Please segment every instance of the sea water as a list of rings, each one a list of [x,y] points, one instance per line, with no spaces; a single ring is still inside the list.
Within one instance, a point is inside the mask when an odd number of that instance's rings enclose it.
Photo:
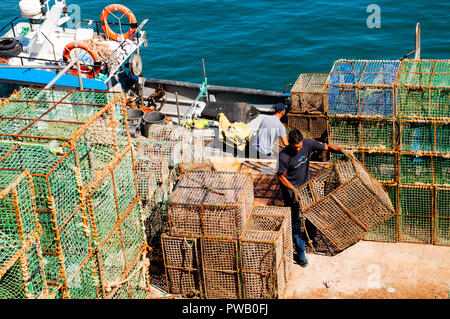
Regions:
[[[450,58],[450,1],[399,1],[377,0],[365,1],[347,0],[325,1],[274,1],[232,0],[213,1],[209,0],[176,0],[154,1],[132,0],[67,0],[68,5],[79,5],[82,19],[99,19],[103,8],[110,3],[120,3],[130,8],[135,14],[139,22],[148,17],[149,22],[145,28],[149,45],[141,51],[144,62],[144,73],[145,77],[202,83],[203,79],[202,57],[205,61],[208,84],[281,91],[290,83],[294,82],[300,73],[329,73],[334,61],[341,58],[354,59],[398,59],[414,49],[415,43],[414,38],[416,23],[421,22],[421,58],[443,59]],[[1,0],[0,25],[5,24],[20,13],[18,7],[19,0]]]

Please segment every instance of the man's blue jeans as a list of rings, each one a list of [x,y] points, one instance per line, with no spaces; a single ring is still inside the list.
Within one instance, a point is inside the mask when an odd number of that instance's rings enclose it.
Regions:
[[[305,240],[303,239],[302,228],[302,223],[300,215],[300,208],[299,204],[295,199],[294,192],[281,184],[281,188],[284,202],[286,207],[290,207],[291,211],[292,233],[294,246],[297,253],[305,252]]]

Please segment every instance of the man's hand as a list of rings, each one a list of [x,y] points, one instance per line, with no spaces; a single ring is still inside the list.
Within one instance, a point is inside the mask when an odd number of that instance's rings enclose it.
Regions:
[[[294,197],[297,202],[300,202],[300,194],[298,189],[296,188],[294,188],[293,191]]]
[[[332,145],[328,144],[326,144],[325,149],[327,151],[329,151],[333,153],[338,153],[342,152],[343,147],[339,146]]]

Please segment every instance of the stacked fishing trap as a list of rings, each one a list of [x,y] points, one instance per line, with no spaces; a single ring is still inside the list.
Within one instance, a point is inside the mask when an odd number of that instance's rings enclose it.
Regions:
[[[186,297],[239,299],[237,298],[277,298],[282,297],[286,283],[290,276],[292,261],[292,248],[290,210],[286,208],[266,206],[262,207],[254,206],[253,180],[250,175],[227,172],[216,172],[208,165],[203,165],[203,170],[185,170],[168,202],[169,234],[163,234],[162,240],[168,292]]]
[[[0,291],[20,290],[20,282],[28,284],[23,297],[63,298],[145,298],[149,292],[148,275],[147,247],[133,161],[133,152],[127,125],[124,98],[115,93],[35,89],[25,88],[0,104],[0,172],[21,171],[29,182],[31,195],[25,196],[17,190],[20,183],[11,180],[10,186],[2,186],[11,193],[13,206],[2,203],[0,214],[2,221],[10,226],[1,225],[0,234],[3,238],[11,238],[22,232],[20,246],[10,248],[21,250],[13,256],[21,260],[20,265],[16,263],[4,273],[13,262],[1,258]],[[32,227],[34,241],[27,242],[25,224],[14,221],[24,214],[24,207],[31,208],[36,217],[36,225]],[[28,264],[33,263],[33,270]]]
[[[330,144],[346,146],[353,149],[357,158],[372,175],[382,184],[389,194],[395,210],[395,215],[379,227],[367,235],[366,239],[379,241],[404,242],[444,245],[450,245],[450,216],[448,212],[450,156],[449,127],[450,60],[413,60],[393,61],[337,60],[334,65],[326,82],[328,110],[328,131]],[[334,161],[342,156],[333,156]]]
[[[313,138],[325,143],[327,141],[327,114],[326,91],[325,84],[328,74],[300,74],[290,91],[291,97],[291,107],[287,116],[288,126],[300,130],[303,134],[307,134],[309,138]],[[321,160],[325,161],[328,159],[326,151],[318,155]]]

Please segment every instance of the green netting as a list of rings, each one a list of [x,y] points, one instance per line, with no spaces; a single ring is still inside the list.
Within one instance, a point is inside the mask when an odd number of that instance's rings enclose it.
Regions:
[[[436,220],[435,243],[438,245],[450,245],[450,192],[450,188],[437,188],[436,195]]]
[[[69,279],[75,271],[79,268],[83,261],[88,255],[90,251],[88,239],[84,230],[84,221],[83,223],[81,208],[75,212],[75,213],[60,231],[60,241],[62,252],[64,259],[64,264],[67,276]]]
[[[396,163],[396,154],[386,153],[364,153],[364,166],[369,172],[372,175],[379,181],[384,183],[395,182],[397,174]]]
[[[120,161],[114,169],[113,173],[117,196],[118,204],[119,215],[122,217],[126,210],[137,197],[136,187],[136,183],[134,177],[134,170],[132,158],[131,149]]]
[[[71,92],[67,90],[44,90],[36,88],[24,88],[20,90],[20,91],[16,99],[25,100],[46,101],[53,102],[57,102],[61,100]]]
[[[336,154],[332,154],[332,163],[335,163],[341,160],[345,160],[346,158],[347,157],[343,154],[339,153],[334,153]],[[363,161],[363,153],[361,152],[355,151],[354,154],[358,161],[362,163]]]
[[[114,283],[119,282],[122,275],[126,269],[126,267],[123,250],[121,236],[120,228],[117,228],[111,235],[105,243],[103,247],[101,247],[98,253],[99,261],[100,272],[102,280],[102,284],[105,289],[107,295],[110,293]]]
[[[51,101],[16,102],[6,103],[0,108],[0,117],[10,117],[2,120],[0,126],[0,135],[5,139],[20,138],[21,141],[37,143],[50,144],[53,150],[60,150],[68,146],[69,141],[74,143],[81,171],[84,187],[89,182],[93,182],[95,177],[102,177],[97,174],[102,168],[115,159],[130,143],[125,118],[125,109],[119,96],[112,93],[68,91],[63,90],[59,99],[68,94],[64,101],[56,103]],[[44,98],[50,91],[45,90],[41,93],[34,89],[28,91],[24,89],[24,96],[30,95],[34,99]],[[94,105],[87,105],[90,103],[97,103]],[[97,115],[94,121],[93,114]],[[89,125],[84,124],[89,121]]]
[[[335,145],[343,145],[354,148],[360,147],[360,128],[359,121],[355,119],[349,119],[335,118],[329,117],[329,140],[330,144]]]
[[[4,270],[0,275],[0,299],[14,299],[37,298],[43,298],[47,293],[47,284],[44,273],[42,255],[37,234],[36,232],[24,247],[18,249],[12,245],[8,246],[2,242],[0,253],[0,269]]]
[[[30,292],[34,298],[42,297],[46,294],[48,290],[45,275],[44,269],[43,258],[41,249],[38,239],[35,244],[34,244],[27,250],[26,254],[26,258],[28,266],[29,272],[29,279],[27,283]]]
[[[0,299],[23,299],[27,298],[27,293],[24,282],[23,270],[20,263],[20,260],[17,260],[14,264],[0,279]]]
[[[440,60],[436,61],[428,60],[404,60],[401,66],[396,88],[397,104],[397,116],[402,117],[412,117],[435,118],[449,117],[450,113],[449,107],[450,79],[450,62],[447,60]]]
[[[431,167],[432,160],[430,156],[420,156],[401,154],[399,161],[400,162],[399,181],[400,183],[409,184],[432,184],[432,165]]]
[[[435,185],[450,186],[450,158],[442,157],[437,156],[433,158],[434,182]]]
[[[45,266],[46,276],[49,282],[62,283],[61,269],[56,256],[51,254],[58,254],[58,249],[59,245],[56,239],[55,228],[60,228],[64,225],[80,203],[74,172],[75,162],[74,153],[70,151],[64,155],[56,155],[52,153],[47,145],[31,144],[15,144],[0,142],[0,153],[5,154],[10,151],[9,155],[4,158],[0,163],[0,167],[7,168],[16,168],[29,170],[35,181],[35,190],[39,221],[43,228],[41,236],[43,250],[45,258],[49,260]],[[52,216],[48,199],[50,194],[54,201],[55,214],[56,220],[52,222]],[[76,232],[72,234],[62,231],[60,236],[77,236],[81,232]]]
[[[429,187],[399,187],[399,197],[400,201],[399,206],[399,223],[400,227],[399,231],[400,241],[404,242],[425,243],[432,243],[432,216],[433,190]]]
[[[381,120],[361,120],[361,146],[359,146],[363,148],[378,149],[382,149],[393,150],[395,146],[395,139],[394,135],[395,131],[393,121],[385,120]]]
[[[378,241],[393,242],[397,242],[397,215],[395,215],[389,219],[379,226],[367,234],[365,237],[366,240]],[[390,185],[385,185],[384,187],[389,195],[389,197],[396,211],[397,211],[397,187]]]
[[[115,291],[111,297],[109,298],[114,299],[129,299],[130,297],[128,291],[128,287],[126,283],[125,285],[123,285]]]
[[[431,217],[432,213],[432,187],[400,187],[399,192],[400,190],[399,196],[400,200],[399,213],[401,215],[415,215]]]
[[[140,255],[129,272],[128,274],[129,280],[129,287],[132,299],[142,299],[146,298],[148,292],[147,288],[148,276],[148,268],[145,264],[145,250],[144,253]]]
[[[122,236],[125,249],[125,256],[128,267],[131,263],[134,260],[145,241],[145,234],[144,227],[140,212],[139,205],[135,203],[131,210],[125,218],[121,224]]]
[[[403,60],[401,64],[397,81],[397,85],[425,86],[429,86],[431,84],[431,80],[432,76],[436,63],[435,61],[427,60]]]
[[[37,218],[36,212],[34,206],[34,197],[32,197],[32,189],[33,185],[29,178],[29,175],[25,175],[22,171],[16,171],[0,169],[0,232],[4,238],[9,238],[9,243],[20,247],[23,233],[24,241],[28,241],[33,232],[38,231]],[[7,188],[12,182],[16,182],[16,186],[12,188]],[[16,215],[18,210],[19,217]],[[20,218],[20,225],[18,224]]]
[[[450,125],[445,123],[435,123],[435,152],[438,153],[443,153],[450,154]]]
[[[70,298],[75,299],[95,299],[100,297],[100,283],[98,278],[94,272],[92,257],[89,257],[76,274],[73,278],[68,284],[68,289],[70,294]]]
[[[44,113],[48,108],[50,104],[46,103],[33,103],[31,104],[26,102],[13,101],[3,104],[0,108],[0,116],[4,118],[2,121],[2,125],[12,125],[13,122],[6,118],[35,119],[44,114]],[[19,121],[16,122],[19,123]]]
[[[346,146],[354,148],[376,149],[383,150],[394,150],[395,146],[395,132],[394,123],[392,120],[368,119],[351,119],[347,118],[331,117],[329,120],[329,144]]]
[[[110,234],[118,220],[118,214],[115,201],[113,181],[111,175],[107,175],[105,179],[101,181],[99,185],[88,197],[88,202],[91,219],[91,223],[95,223],[95,235],[92,231],[92,236],[96,235],[98,240],[98,245],[102,244],[108,235]]]
[[[428,152],[434,152],[434,126],[432,122],[424,122],[402,121],[401,124],[401,151]]]
[[[32,144],[24,144],[20,143],[15,145],[10,143],[5,143],[0,141],[0,152],[5,153],[10,150],[12,150],[7,157],[0,161],[0,168],[4,168],[27,169],[35,179],[35,189],[37,208],[39,210],[49,210],[48,200],[47,198],[50,194],[54,199],[55,203],[57,223],[58,227],[62,225],[79,204],[79,197],[76,183],[74,175],[75,161],[74,153],[70,151],[63,155],[56,155],[51,152],[48,145]]]

